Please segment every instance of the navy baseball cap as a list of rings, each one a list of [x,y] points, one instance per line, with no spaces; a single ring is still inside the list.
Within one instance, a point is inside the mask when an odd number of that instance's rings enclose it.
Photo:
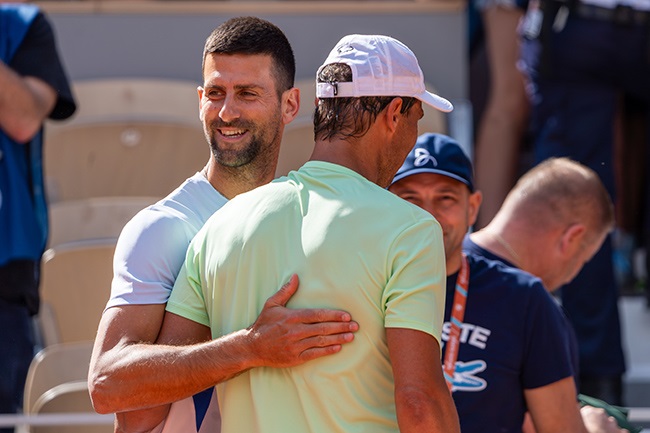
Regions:
[[[466,184],[471,192],[474,192],[473,179],[473,167],[469,158],[459,144],[452,137],[437,133],[426,133],[419,136],[414,147],[409,153],[404,163],[396,174],[391,184],[411,175],[422,173],[432,173],[447,176]]]

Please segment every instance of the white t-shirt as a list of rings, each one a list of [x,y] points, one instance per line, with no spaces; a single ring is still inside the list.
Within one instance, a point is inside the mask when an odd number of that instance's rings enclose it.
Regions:
[[[207,180],[202,174],[196,173],[165,198],[139,212],[125,225],[118,240],[113,262],[113,277],[110,298],[105,308],[127,305],[162,304],[167,302],[191,240],[211,215],[223,206],[227,201]],[[159,426],[160,432],[196,432],[196,414],[193,398],[189,397],[173,404],[166,421]],[[219,412],[214,392],[199,432],[218,432]]]
[[[113,262],[113,277],[110,298],[105,308],[124,305],[163,304],[167,302],[191,240],[212,214],[226,203],[227,199],[214,189],[202,174],[196,173],[165,198],[141,211],[125,225],[118,240]]]

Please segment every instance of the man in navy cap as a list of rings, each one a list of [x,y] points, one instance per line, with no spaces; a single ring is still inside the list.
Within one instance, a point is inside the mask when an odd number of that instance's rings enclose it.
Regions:
[[[527,273],[477,255],[462,252],[463,240],[469,228],[475,221],[481,201],[481,193],[474,188],[472,163],[457,142],[442,134],[425,134],[420,137],[389,187],[390,191],[430,212],[441,223],[446,260],[447,285],[445,319],[443,330],[443,356],[445,376],[457,407],[462,432],[521,432],[526,410],[530,413],[537,432],[586,432],[576,400],[576,386],[573,378],[574,370],[567,342],[565,318],[539,279]]]

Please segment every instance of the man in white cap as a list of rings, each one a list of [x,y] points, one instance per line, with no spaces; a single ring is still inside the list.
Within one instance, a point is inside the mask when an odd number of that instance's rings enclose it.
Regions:
[[[208,221],[192,242],[168,304],[160,342],[190,344],[225,335],[252,322],[269,296],[268,288],[283,284],[295,273],[301,276],[301,287],[289,302],[291,307],[345,308],[360,325],[354,341],[343,347],[336,360],[324,357],[296,367],[282,369],[254,368],[217,386],[223,433],[238,432],[429,432],[452,433],[459,431],[457,415],[440,367],[440,345],[445,299],[445,262],[440,225],[428,214],[385,190],[416,140],[418,120],[423,116],[422,101],[445,112],[453,108],[448,101],[425,91],[423,75],[415,56],[403,43],[386,36],[349,35],[337,44],[317,73],[317,107],[315,113],[315,147],[309,162],[287,176],[233,199]],[[178,350],[178,362],[188,362],[183,346]],[[187,390],[188,395],[209,383]]]

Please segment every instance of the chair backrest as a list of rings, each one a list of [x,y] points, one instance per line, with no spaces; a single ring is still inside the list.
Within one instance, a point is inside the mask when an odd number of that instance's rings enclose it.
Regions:
[[[30,365],[25,386],[24,395],[23,410],[26,415],[53,413],[60,414],[68,413],[77,414],[95,414],[90,398],[87,385],[87,376],[93,341],[82,341],[73,343],[57,344],[46,347],[35,356]],[[109,418],[106,424],[35,426],[28,427],[27,431],[33,433],[109,433],[114,430]]]
[[[196,84],[190,82],[158,79],[100,79],[72,83],[79,110],[71,120],[64,122],[48,122],[45,139],[44,160],[47,191],[50,203],[104,196],[148,196],[163,197],[204,166],[210,155],[199,118]]]
[[[49,247],[65,243],[93,239],[116,239],[124,226],[138,211],[157,201],[157,197],[98,197],[81,200],[55,202],[49,206],[49,214],[50,234],[48,242]]]
[[[42,318],[39,313],[40,328],[46,328],[42,333],[45,345],[94,339],[101,315],[109,296],[112,277],[112,260],[116,243],[113,238],[104,240],[82,241],[59,245],[49,249],[44,253],[42,261],[41,289],[41,297],[44,309]],[[46,313],[50,313],[48,322]]]
[[[89,365],[93,344],[93,340],[88,340],[70,343],[54,344],[46,347],[34,356],[29,368],[24,389],[23,411],[27,414],[34,413],[34,407],[39,398],[49,390],[63,383],[86,380],[87,378]]]
[[[296,81],[295,86],[300,89],[300,107],[298,115],[292,122],[285,127],[276,174],[276,176],[286,175],[290,171],[299,168],[310,156],[314,148],[313,117],[316,96],[315,83],[313,79]],[[420,133],[429,132],[436,132],[445,133],[447,129],[447,121],[444,113],[423,104],[424,116],[418,123]],[[428,90],[436,92],[431,86],[427,85]]]

